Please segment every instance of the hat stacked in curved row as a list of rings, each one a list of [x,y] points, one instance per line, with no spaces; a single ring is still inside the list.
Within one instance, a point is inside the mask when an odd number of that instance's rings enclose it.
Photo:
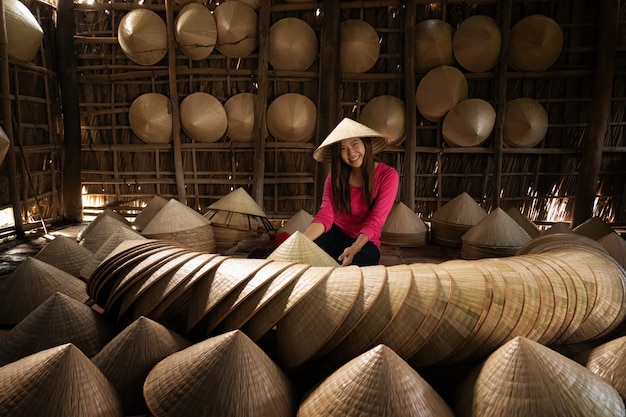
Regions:
[[[452,43],[454,56],[459,64],[468,71],[475,72],[483,72],[488,71],[494,68],[500,55],[502,40],[502,36],[496,20],[491,17],[484,15],[474,15],[463,20],[455,30]]]
[[[451,247],[462,247],[462,235],[481,220],[487,216],[487,212],[465,191],[454,198],[434,212],[431,218],[431,238],[433,242],[442,246]]]
[[[621,336],[603,343],[583,353],[577,357],[584,366],[592,372],[612,385],[623,399],[626,398],[626,373],[624,373],[626,357],[626,336]]]
[[[215,19],[210,10],[202,4],[194,3],[189,3],[180,10],[175,20],[175,36],[179,47],[186,56],[193,60],[201,60],[207,58],[214,49],[217,41],[217,29]]]
[[[124,54],[132,61],[140,65],[153,65],[159,62],[167,53],[167,29],[165,21],[155,12],[151,10],[143,8],[133,9],[123,16],[119,23],[117,37],[121,48]]]
[[[398,145],[404,141],[405,137],[405,103],[400,99],[391,95],[381,95],[375,97],[367,102],[361,111],[358,121],[384,135],[388,140],[390,145]]]
[[[388,245],[406,247],[412,247],[425,245],[428,237],[428,228],[421,218],[406,205],[401,202],[395,202],[383,226],[381,236],[381,243]]]
[[[427,19],[418,23],[415,27],[416,44],[415,65],[416,72],[421,73],[425,73],[436,67],[443,66],[450,66],[454,64],[454,59],[452,43],[453,35],[453,29],[451,25],[444,20],[438,19]]]
[[[357,19],[349,19],[340,23],[340,39],[339,52],[340,68],[341,72],[350,73],[364,73],[371,69],[376,63],[380,54],[380,45],[378,33],[368,22]]]
[[[68,236],[58,235],[51,241],[44,246],[34,257],[34,258],[60,269],[75,277],[81,277],[80,271],[89,260],[93,257],[93,253],[88,249],[80,244],[74,239]]]
[[[148,240],[139,234],[139,233],[127,228],[118,228],[100,247],[83,266],[80,271],[80,274],[83,279],[88,280],[92,273],[105,258],[117,247],[124,241],[129,240]]]

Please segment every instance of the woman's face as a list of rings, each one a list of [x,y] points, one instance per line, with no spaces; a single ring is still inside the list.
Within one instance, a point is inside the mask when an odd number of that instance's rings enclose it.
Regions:
[[[362,139],[358,138],[352,138],[341,141],[341,157],[344,163],[353,168],[360,168],[363,163],[366,151],[364,143]]]

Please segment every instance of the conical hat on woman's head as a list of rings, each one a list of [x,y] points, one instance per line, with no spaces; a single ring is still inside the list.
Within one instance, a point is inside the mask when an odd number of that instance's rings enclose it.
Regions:
[[[332,153],[329,145],[339,142],[346,139],[359,138],[372,138],[372,152],[375,154],[380,152],[386,148],[389,143],[387,138],[381,133],[361,123],[346,117],[336,126],[314,152],[312,157],[319,162],[331,162],[332,158]]]

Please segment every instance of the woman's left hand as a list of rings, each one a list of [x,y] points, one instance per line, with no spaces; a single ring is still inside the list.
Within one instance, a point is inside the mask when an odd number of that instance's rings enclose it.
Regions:
[[[351,264],[354,258],[361,248],[356,243],[344,249],[343,253],[337,259],[341,262],[341,266],[346,266]]]

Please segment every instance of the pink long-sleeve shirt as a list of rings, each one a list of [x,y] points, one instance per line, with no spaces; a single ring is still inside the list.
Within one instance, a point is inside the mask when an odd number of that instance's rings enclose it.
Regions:
[[[367,205],[363,187],[350,186],[351,198],[351,214],[337,213],[334,208],[331,174],[328,175],[325,181],[320,209],[312,220],[324,225],[324,232],[328,231],[334,223],[348,236],[356,238],[361,233],[365,234],[372,243],[378,247],[381,245],[380,240],[382,229],[395,200],[399,183],[399,175],[395,169],[383,163],[379,162],[376,167],[374,176],[373,199],[373,204],[371,208]]]

